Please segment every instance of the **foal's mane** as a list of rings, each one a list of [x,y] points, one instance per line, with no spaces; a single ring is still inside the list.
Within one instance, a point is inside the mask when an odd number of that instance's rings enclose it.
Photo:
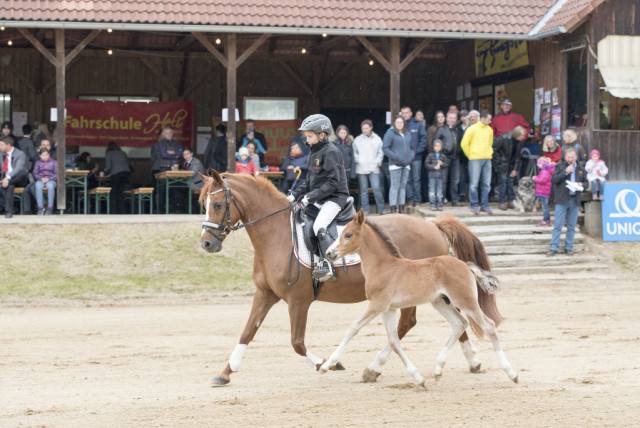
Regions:
[[[260,190],[260,193],[266,195],[268,199],[274,198],[280,200],[281,202],[288,203],[286,196],[277,189],[270,180],[264,177],[245,174],[233,174],[225,172],[219,175],[224,179],[232,178],[238,180],[250,180],[252,185]],[[199,203],[201,204],[205,202],[207,193],[214,191],[214,184],[213,180],[206,180],[199,198]]]
[[[371,222],[368,219],[364,222],[371,227],[374,231],[382,240],[388,249],[394,257],[399,258],[404,258],[397,246],[393,242],[389,236],[380,226],[376,224]]]

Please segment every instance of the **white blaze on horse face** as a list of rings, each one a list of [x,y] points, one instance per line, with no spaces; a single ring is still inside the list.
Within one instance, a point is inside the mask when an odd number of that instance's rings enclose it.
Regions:
[[[333,254],[336,252],[335,251],[339,244],[340,239],[338,239],[334,241],[327,250],[327,255],[333,257],[337,256]]]
[[[209,221],[210,200],[210,194],[207,194],[206,202],[205,217],[205,221]],[[205,228],[203,228],[201,234],[201,236],[204,236],[205,232]]]
[[[230,367],[233,372],[237,372],[239,369],[243,359],[244,354],[248,346],[249,345],[243,344],[238,344],[234,349],[230,357],[229,362]]]

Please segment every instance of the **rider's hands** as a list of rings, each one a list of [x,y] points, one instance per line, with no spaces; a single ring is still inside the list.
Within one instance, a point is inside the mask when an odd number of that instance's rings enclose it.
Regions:
[[[309,200],[307,196],[305,195],[302,199],[301,201],[302,205],[306,207],[309,203]]]
[[[293,203],[295,200],[294,196],[292,195],[288,195],[287,198],[290,203]]]

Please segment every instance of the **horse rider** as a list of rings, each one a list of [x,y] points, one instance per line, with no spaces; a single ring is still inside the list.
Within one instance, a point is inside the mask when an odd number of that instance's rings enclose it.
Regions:
[[[346,205],[349,196],[348,183],[341,151],[327,139],[332,132],[332,125],[329,118],[320,114],[315,114],[305,118],[299,129],[305,138],[308,146],[310,146],[308,175],[301,185],[288,196],[290,203],[301,198],[301,202],[305,207],[310,203],[320,209],[313,226],[313,230],[318,240],[320,255],[321,260],[312,273],[312,277],[322,282],[333,277],[333,267],[326,257],[326,251],[333,241],[327,232],[328,226]]]

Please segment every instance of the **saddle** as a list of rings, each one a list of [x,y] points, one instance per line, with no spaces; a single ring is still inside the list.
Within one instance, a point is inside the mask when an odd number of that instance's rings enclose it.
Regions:
[[[318,241],[313,230],[313,224],[319,212],[319,208],[310,203],[306,208],[298,210],[295,214],[295,223],[302,225],[303,239],[305,244],[310,253],[319,256],[318,245]],[[345,226],[356,214],[353,197],[349,197],[345,206],[328,226],[327,231],[333,242],[339,237],[338,226]]]

